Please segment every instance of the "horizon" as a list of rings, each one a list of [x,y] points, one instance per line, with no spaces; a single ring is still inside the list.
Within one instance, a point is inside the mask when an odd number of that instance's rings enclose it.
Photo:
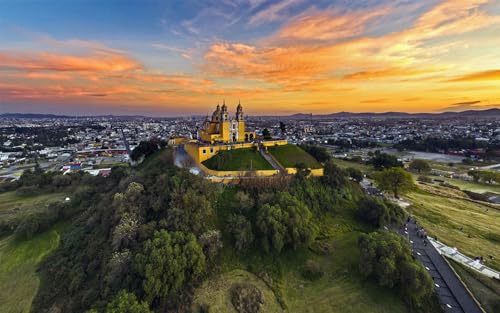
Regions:
[[[484,109],[478,108],[456,111],[445,111],[423,112],[386,111],[380,112],[368,112],[370,111],[360,112],[340,111],[336,112],[313,114],[315,113],[301,112],[286,115],[268,114],[259,115],[249,114],[245,114],[245,116],[254,117],[293,117],[299,115],[324,116],[339,114],[357,114],[361,115],[366,114],[371,114],[375,116],[387,114],[398,114],[421,115],[427,114],[428,115],[435,115],[437,116],[443,114],[452,113],[481,112],[496,110],[500,110],[500,108],[485,108]],[[102,114],[80,115],[61,114],[53,113],[27,112],[28,113],[14,112],[8,112],[4,113],[0,112],[0,117],[7,115],[34,115],[77,118],[109,116],[114,117],[133,117],[156,118],[199,118],[208,117],[212,114],[202,114],[168,115],[152,115],[130,114]]]
[[[30,2],[2,1],[4,9],[0,14],[0,113],[23,113],[83,116],[109,115],[178,116],[203,116],[211,113],[216,105],[224,99],[232,112],[240,99],[245,113],[251,116],[283,116],[303,113],[317,115],[344,112],[361,113],[374,112],[432,113],[500,108],[500,2],[492,0],[444,0],[406,1],[371,0],[358,3],[347,1],[263,0],[211,1],[200,3],[196,1],[126,1],[106,1]]]

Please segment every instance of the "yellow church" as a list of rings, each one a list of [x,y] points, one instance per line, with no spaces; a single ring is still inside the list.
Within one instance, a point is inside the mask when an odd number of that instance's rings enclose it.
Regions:
[[[238,103],[235,116],[234,118],[229,118],[228,110],[224,99],[222,107],[218,104],[210,119],[208,119],[204,122],[203,127],[199,130],[198,135],[199,140],[206,143],[222,143],[224,144],[233,143],[252,142],[255,138],[255,132],[245,130],[245,122],[243,110],[241,103]]]

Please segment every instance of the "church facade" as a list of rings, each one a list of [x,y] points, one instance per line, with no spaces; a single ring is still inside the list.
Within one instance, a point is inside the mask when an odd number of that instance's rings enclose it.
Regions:
[[[246,131],[243,109],[240,102],[238,104],[234,118],[230,118],[227,107],[224,100],[222,107],[218,104],[210,119],[205,120],[202,128],[198,132],[198,138],[201,142],[212,143],[210,144],[220,143],[225,144],[236,143],[251,142],[255,140],[255,132],[251,131]]]

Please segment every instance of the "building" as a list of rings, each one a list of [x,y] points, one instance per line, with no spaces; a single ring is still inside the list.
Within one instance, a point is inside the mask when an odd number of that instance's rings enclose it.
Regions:
[[[235,118],[229,118],[229,114],[224,100],[221,108],[218,104],[212,115],[211,119],[207,119],[204,123],[202,129],[199,130],[198,135],[200,141],[213,144],[218,143],[226,144],[231,143],[253,142],[255,138],[255,132],[250,131],[246,131],[244,115],[241,103],[238,103]]]

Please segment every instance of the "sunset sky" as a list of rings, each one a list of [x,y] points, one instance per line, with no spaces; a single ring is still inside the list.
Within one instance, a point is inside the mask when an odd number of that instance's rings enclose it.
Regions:
[[[274,114],[388,111],[429,112],[500,107],[500,0],[366,0],[362,1],[338,0],[319,1],[297,0],[272,1],[268,0],[156,1],[0,0],[0,113],[25,112],[83,115],[100,114],[140,114],[156,116],[173,116],[209,113],[218,102],[224,99],[232,111],[240,98],[246,112],[251,115]]]

